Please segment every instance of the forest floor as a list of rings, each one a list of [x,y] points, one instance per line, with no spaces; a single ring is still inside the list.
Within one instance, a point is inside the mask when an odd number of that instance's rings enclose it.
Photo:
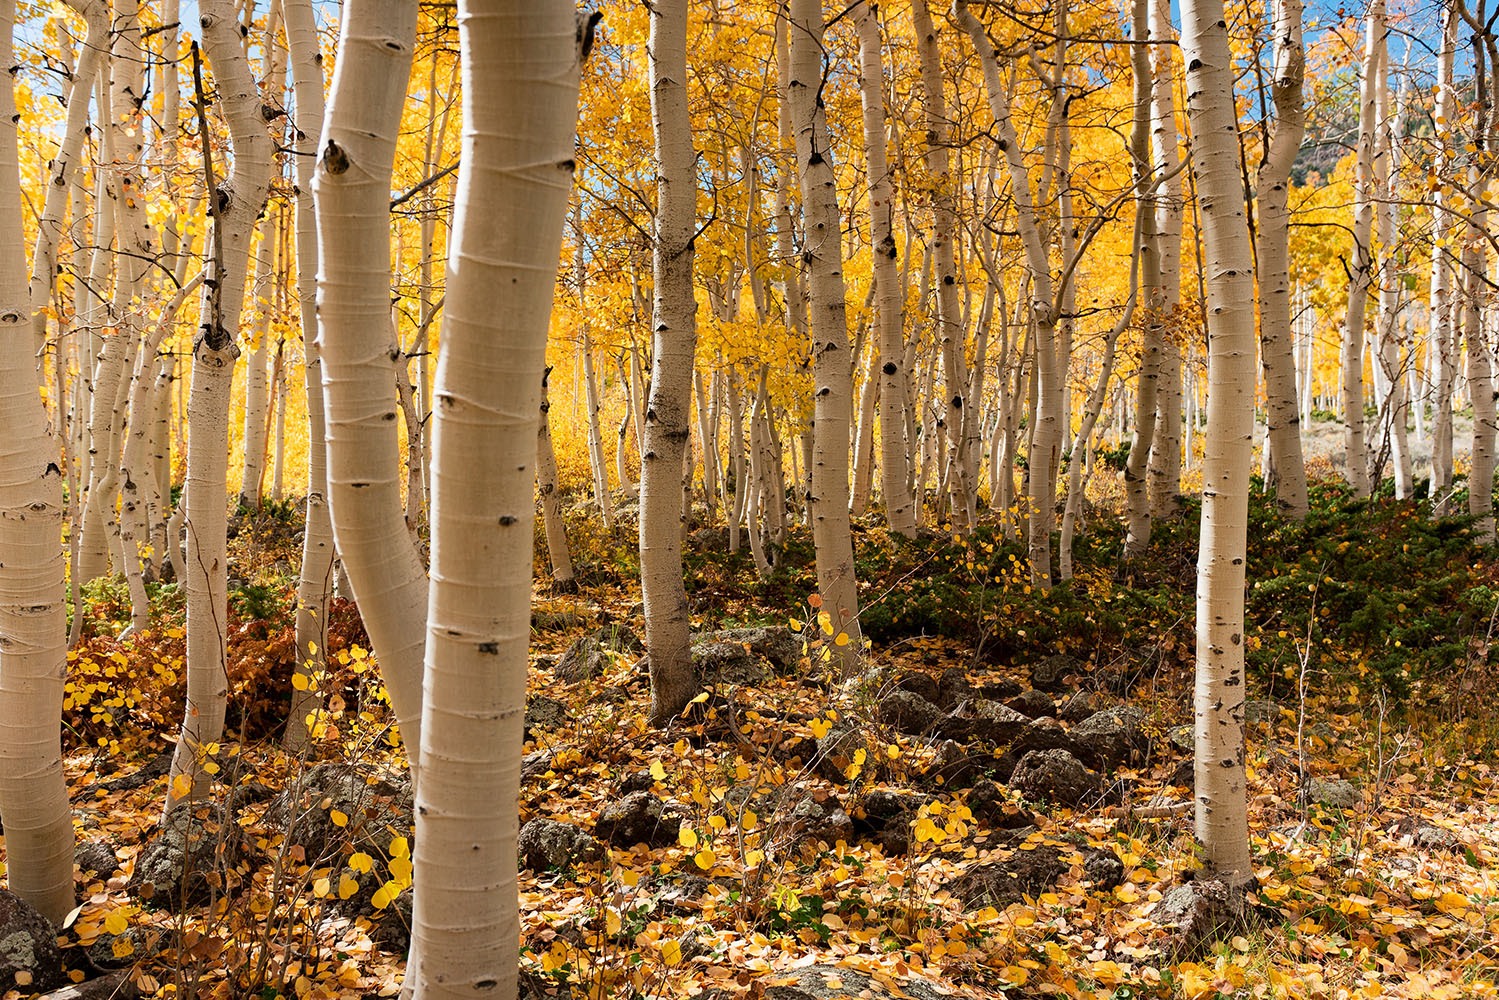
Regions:
[[[694,532],[686,558],[695,629],[751,628],[699,646],[705,694],[665,732],[646,726],[639,595],[628,523],[609,537],[581,507],[570,522],[583,585],[574,595],[537,590],[522,794],[521,963],[528,996],[983,997],[1475,997],[1499,995],[1499,719],[1487,694],[1496,679],[1489,646],[1499,608],[1499,570],[1459,520],[1431,522],[1419,503],[1356,503],[1322,483],[1306,526],[1281,526],[1256,502],[1250,555],[1248,789],[1256,880],[1245,915],[1214,927],[1189,815],[1194,508],[1161,527],[1148,565],[1121,566],[1114,517],[1099,510],[1078,546],[1078,578],[1044,592],[1029,587],[1018,550],[996,518],[965,542],[938,535],[903,543],[869,521],[857,529],[868,671],[851,682],[828,676],[805,534],[792,530],[771,580],[758,582],[746,551],[729,554],[723,529]],[[213,751],[223,781],[181,883],[166,885],[157,825],[183,692],[182,600],[171,585],[157,589],[158,630],[117,641],[128,604],[118,583],[91,586],[88,639],[72,658],[67,707],[68,776],[80,834],[79,910],[60,935],[68,977],[79,982],[111,971],[144,995],[240,998],[393,996],[399,991],[410,912],[410,787],[358,615],[344,602],[330,615],[330,670],[317,744],[307,756],[285,755],[276,739],[290,697],[292,595],[300,525],[289,506],[235,522],[231,731]]]

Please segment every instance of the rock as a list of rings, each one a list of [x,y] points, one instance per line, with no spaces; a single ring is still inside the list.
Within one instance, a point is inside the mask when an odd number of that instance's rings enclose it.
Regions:
[[[1187,758],[1179,763],[1172,771],[1166,780],[1167,786],[1192,788],[1195,783],[1195,761],[1191,758]]]
[[[578,627],[584,624],[585,620],[584,616],[573,610],[534,609],[530,620],[534,630],[554,632]]]
[[[338,762],[315,765],[278,795],[267,809],[264,822],[268,828],[285,832],[288,842],[303,847],[307,864],[342,853],[347,844],[377,856],[384,856],[394,835],[412,836],[413,824],[413,802],[409,774],[402,772],[393,775],[369,767]],[[334,811],[346,817],[342,825],[334,820]]]
[[[1056,706],[1056,716],[1066,722],[1074,724],[1083,722],[1099,710],[1098,699],[1089,692],[1079,691]]]
[[[1012,830],[1034,825],[1036,817],[1018,803],[1012,800],[1002,787],[993,781],[985,779],[976,783],[967,795],[967,804],[975,819],[999,829]]]
[[[878,709],[878,720],[901,733],[911,735],[924,735],[932,731],[944,714],[940,708],[920,695],[897,687],[883,698]]]
[[[598,860],[604,855],[603,847],[596,839],[578,826],[545,818],[537,818],[529,821],[519,829],[517,847],[521,868],[539,872],[549,869],[571,870],[582,864]]]
[[[943,788],[964,788],[981,778],[985,772],[993,767],[996,759],[991,752],[984,751],[980,752],[970,751],[954,740],[945,740],[937,746],[935,758],[921,774],[924,778]]]
[[[830,964],[817,964],[791,970],[784,976],[772,976],[764,980],[763,1000],[896,1000],[903,997],[912,1000],[976,1000],[979,994],[956,992],[946,986],[939,987],[931,981],[909,974],[896,977],[888,975],[873,976],[858,969]]]
[[[1280,719],[1280,709],[1275,701],[1267,699],[1250,699],[1245,702],[1243,709],[1245,722],[1249,724],[1273,724]]]
[[[1021,902],[1025,896],[1035,897],[1054,888],[1060,878],[1070,870],[1071,862],[1065,859],[1061,848],[1051,844],[1038,844],[1031,850],[1013,849],[1008,858],[979,865],[959,876],[949,887],[954,896],[962,900],[969,910],[990,906],[1002,909],[1011,904]]]
[[[841,840],[847,841],[853,832],[853,822],[836,797],[824,792],[808,792],[803,788],[791,789],[772,815],[770,823],[773,840],[791,843],[821,842],[831,847]]]
[[[1172,962],[1183,961],[1203,954],[1211,943],[1243,923],[1243,895],[1232,891],[1220,879],[1202,880],[1198,879],[1169,888],[1149,913],[1150,918],[1169,933],[1162,949]]]
[[[1031,724],[1031,720],[1021,713],[999,702],[980,698],[970,703],[969,712],[973,720],[970,730],[972,738],[987,745],[996,747],[1008,745],[1024,732]]]
[[[133,981],[130,968],[120,968],[101,976],[55,990],[41,1000],[135,1000],[141,995]]]
[[[1363,796],[1356,786],[1346,780],[1312,779],[1305,787],[1305,793],[1308,801],[1339,809],[1352,809],[1362,805]]]
[[[710,640],[695,643],[691,648],[692,663],[697,674],[705,684],[712,684],[732,686],[757,686],[771,680],[772,674],[765,662],[753,654],[742,644]]]
[[[142,926],[133,926],[118,935],[103,933],[84,949],[86,959],[93,968],[100,971],[108,971],[128,968],[157,955],[163,934],[160,930]]]
[[[921,808],[935,800],[930,796],[910,791],[890,789],[877,789],[866,795],[855,811],[855,831],[870,836],[889,856],[907,853],[911,846],[911,825],[916,819]]]
[[[1413,816],[1406,815],[1388,827],[1388,832],[1394,837],[1408,845],[1435,851],[1461,851],[1465,845],[1459,836],[1451,831]]]
[[[606,666],[603,647],[595,634],[576,639],[562,655],[553,669],[553,675],[561,682],[571,684],[595,678],[603,672]]]
[[[174,754],[173,750],[169,749],[152,758],[130,775],[110,780],[102,785],[105,790],[111,792],[133,790],[141,787],[153,780],[168,774]]]
[[[977,693],[968,678],[966,671],[960,668],[949,668],[942,673],[937,684],[937,695],[933,700],[944,709],[952,710],[963,702],[977,697]]]
[[[977,688],[976,693],[979,697],[990,700],[1003,702],[1023,694],[1024,688],[1020,683],[1010,678],[1000,678],[1000,679],[981,685]]]
[[[1145,730],[1145,716],[1139,709],[1128,706],[1104,710],[1093,714],[1070,731],[1070,736],[1085,751],[1081,758],[1097,768],[1128,766],[1144,763],[1152,750],[1152,740]]]
[[[1051,802],[1059,805],[1075,807],[1098,791],[1099,783],[1097,775],[1090,771],[1071,753],[1063,749],[1032,750],[1020,760],[1011,777],[1010,784],[1030,800]]]
[[[1092,884],[1094,891],[1110,892],[1124,882],[1127,874],[1124,863],[1112,849],[1088,848],[1083,850],[1084,860],[1084,879]]]
[[[895,684],[899,689],[913,693],[935,704],[940,704],[940,693],[939,682],[927,674],[912,671],[901,675],[896,679]]]
[[[107,878],[119,870],[120,866],[118,858],[113,849],[105,842],[93,840],[82,840],[77,843],[75,850],[75,862],[80,872],[86,876],[93,875]]]
[[[9,891],[0,889],[0,986],[7,990],[20,985],[23,993],[39,992],[54,989],[64,982],[61,954],[57,944],[57,934],[51,923],[27,902]]]
[[[1189,754],[1194,753],[1195,743],[1195,737],[1193,725],[1182,724],[1171,727],[1168,731],[1167,737],[1170,744],[1179,751]]]
[[[532,738],[536,730],[550,730],[560,728],[568,721],[569,713],[567,706],[560,700],[544,695],[535,695],[528,699],[524,724],[524,735],[527,740]]]
[[[1033,688],[1053,693],[1066,689],[1068,675],[1083,673],[1087,666],[1075,657],[1064,655],[1054,655],[1037,662],[1030,667],[1030,679]]]
[[[629,848],[642,843],[656,848],[676,843],[681,819],[669,811],[665,803],[651,792],[642,790],[630,793],[604,807],[595,823],[594,836],[616,847]]]
[[[655,784],[655,780],[648,771],[636,771],[626,775],[621,779],[616,787],[616,794],[622,796],[639,791],[651,790]]]
[[[1063,749],[1077,757],[1081,754],[1081,748],[1055,719],[1043,718],[1034,721],[1014,740],[996,762],[994,771],[996,779],[1002,782],[1010,781],[1016,766],[1027,753],[1036,750]]]
[[[642,880],[642,890],[654,900],[657,906],[674,915],[681,916],[702,911],[702,900],[713,888],[713,883],[704,877],[684,872],[674,871],[667,875],[649,876]]]
[[[529,781],[542,775],[551,768],[553,757],[553,751],[549,749],[544,749],[531,752],[523,756],[521,764],[521,782]]]
[[[1035,719],[1053,716],[1056,710],[1056,704],[1050,695],[1038,689],[1032,689],[1023,692],[1005,702],[1007,707],[1031,719]]]
[[[752,655],[768,662],[773,671],[780,674],[790,674],[795,672],[803,656],[803,643],[801,637],[785,626],[758,626],[715,631],[703,637],[709,641],[735,644],[745,648]]]
[[[840,718],[817,743],[816,765],[820,772],[834,782],[844,783],[848,781],[847,773],[859,749],[866,749],[866,765],[871,758],[864,731],[846,718]]]
[[[232,896],[241,884],[241,875],[235,868],[248,847],[239,825],[216,817],[206,819],[195,816],[191,806],[184,804],[173,811],[138,855],[132,876],[125,888],[144,903],[173,912],[204,904],[216,897]],[[308,849],[308,859],[319,857]]]

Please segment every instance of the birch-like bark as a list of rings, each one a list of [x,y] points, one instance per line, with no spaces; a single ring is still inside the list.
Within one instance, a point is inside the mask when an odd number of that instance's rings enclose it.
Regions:
[[[814,393],[813,449],[809,459],[811,482],[809,501],[822,611],[829,616],[828,634],[835,638],[829,653],[834,667],[850,676],[860,663],[862,642],[858,619],[859,607],[849,515],[849,430],[852,418],[852,381],[847,330],[842,238],[830,143],[823,102],[823,15],[820,0],[791,0],[788,26],[790,58],[787,87],[800,183],[804,240],[802,259],[808,274]]]
[[[516,887],[518,806],[529,637],[537,418],[551,302],[572,178],[578,87],[576,20],[572,3],[460,0],[464,135],[435,400],[433,461],[433,583],[428,613],[427,674],[422,777],[417,787],[413,947],[422,954],[413,995],[420,1000],[516,996],[520,921]]]
[[[1257,178],[1258,227],[1256,232],[1259,275],[1260,344],[1267,399],[1268,448],[1275,474],[1274,489],[1278,508],[1286,516],[1299,522],[1308,512],[1307,486],[1301,439],[1293,334],[1289,246],[1289,195],[1291,170],[1306,131],[1302,92],[1305,69],[1301,0],[1277,0],[1273,28],[1275,64],[1272,92],[1276,113],[1271,141]]]
[[[550,406],[548,384],[551,368],[546,368],[542,377],[537,440],[536,486],[541,499],[546,540],[551,568],[553,589],[558,592],[571,592],[577,589],[561,507],[557,465],[549,424],[549,412]]]
[[[608,475],[601,423],[601,404],[590,324],[587,312],[587,270],[581,222],[581,193],[574,203],[572,227],[575,241],[574,254],[574,282],[577,296],[588,422],[588,448],[595,500],[599,508],[606,532],[612,535],[614,523],[614,510],[608,486]]]
[[[314,679],[326,665],[327,613],[333,583],[334,539],[327,498],[327,473],[321,356],[319,347],[316,284],[318,253],[314,193],[314,158],[319,147],[324,108],[325,82],[312,0],[283,0],[289,61],[295,96],[296,246],[297,282],[304,360],[304,376],[308,418],[308,488],[301,564],[298,577],[295,637],[297,655],[294,671],[305,679],[294,684],[283,743],[294,753],[305,748],[310,734],[308,718],[320,700]]]
[[[395,149],[414,45],[417,11],[411,0],[349,0],[340,27],[339,55],[328,100],[314,180],[318,246],[319,347],[322,360],[330,511],[338,553],[344,564],[388,689],[414,775],[419,773],[422,685],[428,581],[406,523],[401,496],[402,465],[398,446],[396,367],[404,363],[390,309],[389,196]]]
[[[879,369],[880,428],[879,443],[880,492],[890,530],[907,538],[916,536],[914,501],[909,486],[910,443],[906,435],[904,412],[909,374],[904,365],[904,286],[897,265],[898,254],[893,225],[894,193],[886,146],[883,63],[877,4],[866,0],[856,8],[859,37],[860,87],[864,147],[869,181],[869,201]]]
[[[930,195],[933,215],[931,243],[936,271],[938,336],[941,347],[945,391],[941,421],[946,445],[945,460],[954,531],[969,532],[976,518],[975,493],[968,481],[963,423],[967,377],[964,326],[960,317],[958,278],[954,244],[956,234],[955,181],[950,175],[950,116],[936,31],[926,0],[912,0],[911,9],[922,83],[927,167],[933,187]]]
[[[61,544],[63,477],[41,397],[31,320],[33,315],[24,264],[22,210],[14,85],[0,86],[0,244],[10,248],[0,264],[0,428],[0,568],[0,812],[4,821],[9,888],[59,927],[74,904],[73,867],[74,833],[63,769],[60,722],[66,666],[63,548]],[[0,2],[0,65],[14,65],[15,5]]]
[[[276,236],[279,226],[275,211],[270,211],[260,221],[251,296],[255,312],[254,325],[248,338],[250,351],[246,367],[245,400],[242,429],[243,451],[243,475],[239,498],[241,505],[256,510],[261,505],[267,442],[267,412],[270,401],[267,364],[270,351],[272,286],[276,272]]]
[[[1195,701],[1195,781],[1196,827],[1208,873],[1238,887],[1254,878],[1249,850],[1243,733],[1245,552],[1253,434],[1255,321],[1252,254],[1241,181],[1237,173],[1239,135],[1234,95],[1234,73],[1222,0],[1182,0],[1182,49],[1187,68],[1188,113],[1194,139],[1193,157],[1209,271],[1206,306],[1209,328],[1209,420],[1203,472],[1203,504],[1197,592],[1197,655]]]
[[[1458,346],[1453,335],[1453,266],[1459,224],[1449,208],[1448,186],[1452,168],[1452,152],[1450,143],[1437,141],[1432,169],[1438,183],[1432,205],[1434,235],[1428,308],[1431,350],[1427,368],[1434,369],[1431,483],[1434,513],[1441,517],[1450,511],[1453,476],[1453,439],[1452,406]],[[1444,133],[1452,127],[1455,111],[1454,73],[1459,17],[1453,4],[1443,8],[1442,42],[1437,58],[1437,76],[1434,118],[1437,130]]]
[[[1175,34],[1171,21],[1170,0],[1153,0],[1150,12],[1150,34],[1159,44],[1152,46],[1152,153],[1156,174],[1165,178],[1165,188],[1157,203],[1156,227],[1161,294],[1158,308],[1165,317],[1172,317],[1179,306],[1183,192],[1174,88]],[[1156,426],[1147,473],[1152,520],[1158,521],[1173,514],[1180,489],[1182,453],[1182,367],[1180,323],[1168,325],[1162,340],[1157,389]]]
[[[1375,211],[1375,153],[1378,111],[1386,77],[1385,0],[1372,0],[1367,17],[1365,49],[1361,70],[1360,115],[1356,149],[1354,185],[1353,252],[1349,265],[1350,285],[1341,346],[1341,399],[1344,430],[1346,477],[1356,496],[1368,496],[1371,488],[1368,474],[1364,406],[1363,367],[1366,308],[1374,271],[1371,245]]]
[[[1380,385],[1379,401],[1380,455],[1387,450],[1392,462],[1395,498],[1403,500],[1412,496],[1412,465],[1406,425],[1409,403],[1401,355],[1406,339],[1400,317],[1403,301],[1402,266],[1394,245],[1398,238],[1396,201],[1400,196],[1400,160],[1399,137],[1403,134],[1405,110],[1409,94],[1408,75],[1403,79],[1393,110],[1388,86],[1381,91],[1376,164],[1377,209],[1376,214],[1376,237],[1380,250],[1378,307],[1374,327],[1374,348]]]
[[[235,342],[243,302],[251,237],[269,190],[273,149],[258,91],[250,69],[233,4],[227,0],[200,0],[200,25],[221,108],[229,126],[233,161],[227,176],[209,200],[212,223],[210,265],[212,273],[200,298],[200,328],[194,340],[186,474],[187,574],[187,708],[173,760],[165,808],[168,813],[184,798],[206,795],[212,778],[203,769],[202,747],[221,737],[227,703],[227,516],[228,425],[234,364],[239,352]]]
[[[651,9],[649,45],[652,119],[657,166],[657,206],[653,244],[652,365],[641,456],[640,523],[639,537],[643,599],[652,697],[650,716],[652,725],[663,726],[685,708],[698,689],[690,652],[690,612],[682,573],[683,457],[690,433],[692,377],[697,338],[693,282],[696,199],[695,160],[687,95],[687,0],[659,0]]]

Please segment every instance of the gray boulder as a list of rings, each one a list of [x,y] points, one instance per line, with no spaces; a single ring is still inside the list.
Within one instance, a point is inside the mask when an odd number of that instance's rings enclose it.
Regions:
[[[681,821],[680,817],[671,812],[662,800],[649,791],[642,790],[630,793],[606,805],[595,822],[594,837],[616,847],[628,848],[642,843],[656,848],[676,843]]]
[[[413,829],[413,800],[409,776],[406,772],[394,774],[367,767],[338,762],[315,765],[273,799],[264,817],[268,828],[285,831],[289,843],[303,847],[308,864],[342,853],[346,844],[382,857],[394,835],[410,836]],[[333,812],[341,813],[346,820],[337,822]]]
[[[1056,703],[1050,695],[1039,689],[1029,689],[1005,701],[1006,706],[1031,719],[1036,719],[1056,715]]]
[[[1093,714],[1070,731],[1070,735],[1084,751],[1082,757],[1095,767],[1118,767],[1144,763],[1149,757],[1152,747],[1152,740],[1145,729],[1145,716],[1139,709],[1127,706],[1104,710]]]
[[[866,749],[866,766],[872,758],[864,730],[844,717],[835,722],[824,736],[817,741],[816,765],[820,773],[835,782],[844,783],[848,781],[847,772],[859,749]]]
[[[1068,685],[1068,676],[1083,673],[1086,669],[1086,665],[1075,657],[1064,655],[1053,655],[1032,664],[1030,668],[1031,687],[1053,693],[1064,690]]]
[[[594,678],[602,673],[606,665],[603,646],[596,635],[588,635],[575,640],[562,655],[553,668],[553,676],[561,682],[571,684]]]
[[[1055,845],[1042,843],[1029,850],[1012,849],[1007,858],[978,865],[958,877],[949,887],[954,896],[962,900],[970,910],[993,906],[999,909],[1022,901],[1025,896],[1035,897],[1054,888],[1071,867],[1070,852],[1064,855],[1063,849]]]
[[[546,818],[534,818],[519,829],[517,848],[521,868],[539,872],[549,869],[571,870],[581,864],[599,860],[605,852],[599,841],[578,826]]]
[[[885,695],[878,708],[878,718],[880,722],[903,734],[914,735],[923,735],[932,731],[944,714],[939,707],[920,695],[904,689],[896,688]]]
[[[1209,945],[1244,923],[1244,893],[1232,890],[1221,880],[1198,879],[1169,888],[1148,914],[1167,934],[1162,950],[1172,963],[1194,958],[1205,953]]]
[[[861,970],[829,964],[810,965],[793,970],[783,977],[771,977],[763,992],[763,1000],[899,1000],[975,1000],[980,994],[969,992],[956,992],[946,986],[940,987],[928,980],[909,974],[900,977],[898,983],[895,979],[878,980]]]
[[[138,855],[132,877],[125,887],[143,903],[173,912],[204,904],[213,898],[233,895],[241,881],[236,865],[246,853],[248,845],[238,824],[217,818],[205,819],[194,816],[191,808],[185,805],[174,810]]]
[[[850,837],[853,827],[851,819],[835,796],[802,793],[784,799],[771,816],[770,827],[773,840],[786,843],[821,842],[831,846]]]
[[[120,864],[115,851],[105,842],[94,840],[80,840],[75,847],[75,862],[80,872],[86,876],[92,875],[107,878],[119,870]]]
[[[536,695],[528,698],[524,722],[524,735],[526,739],[531,739],[537,730],[548,730],[560,728],[568,721],[569,711],[565,703],[555,698],[543,695]]]
[[[1335,809],[1355,809],[1363,803],[1363,795],[1352,782],[1341,779],[1312,779],[1306,786],[1306,794],[1308,801],[1318,803]]]
[[[720,630],[707,634],[703,638],[708,641],[735,644],[745,648],[750,654],[766,661],[776,673],[789,674],[795,671],[802,657],[803,647],[801,638],[789,628],[784,626],[756,626],[743,628]]]
[[[1032,750],[1022,758],[1011,776],[1010,784],[1028,799],[1034,801],[1045,801],[1064,806],[1076,806],[1097,792],[1099,785],[1097,775],[1087,769],[1073,754],[1063,749]]]
[[[692,663],[697,674],[705,683],[735,686],[757,686],[771,680],[772,672],[764,661],[753,654],[741,643],[712,640],[695,642],[691,648]]]
[[[52,924],[27,902],[7,890],[0,890],[0,983],[7,989],[18,986],[25,993],[50,991],[63,983],[62,959],[57,943],[57,933]]]
[[[1083,750],[1062,727],[1060,723],[1050,718],[1042,718],[1034,721],[1017,737],[997,760],[994,769],[996,779],[1002,782],[1009,782],[1021,759],[1031,751],[1058,749],[1065,750],[1075,757],[1081,757]]]

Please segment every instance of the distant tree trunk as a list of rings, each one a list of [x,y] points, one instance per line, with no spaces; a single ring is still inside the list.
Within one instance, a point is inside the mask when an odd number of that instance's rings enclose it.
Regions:
[[[547,368],[543,372],[538,425],[537,489],[541,498],[547,546],[552,570],[553,588],[559,592],[571,592],[577,589],[561,508],[557,466],[549,424],[549,401],[548,382],[551,369]]]
[[[62,546],[63,478],[40,393],[25,265],[14,84],[0,87],[0,244],[8,248],[0,267],[0,448],[0,620],[0,814],[3,818],[10,889],[59,927],[74,904],[74,832],[63,768],[60,720],[66,667],[64,584],[65,563]],[[0,64],[14,66],[15,5],[0,3]]]
[[[1432,440],[1431,493],[1435,515],[1442,516],[1449,512],[1453,478],[1452,397],[1456,372],[1455,358],[1459,348],[1453,333],[1453,264],[1458,224],[1450,209],[1447,188],[1452,168],[1451,143],[1436,142],[1432,170],[1439,183],[1433,195],[1433,240],[1428,311],[1432,346],[1427,366],[1435,368]],[[1437,78],[1434,116],[1438,129],[1450,129],[1456,115],[1454,73],[1459,16],[1453,4],[1443,7],[1442,43],[1437,58]]]
[[[227,177],[210,197],[211,280],[205,279],[200,304],[200,327],[194,342],[186,480],[187,568],[187,707],[172,764],[165,809],[168,813],[185,798],[206,795],[212,779],[203,769],[203,747],[221,737],[227,704],[227,493],[228,425],[234,364],[239,352],[235,342],[243,302],[251,237],[269,190],[273,150],[260,97],[249,66],[234,7],[228,0],[200,0],[202,39],[212,70],[219,102],[230,129],[233,160]]]
[[[823,102],[823,18],[820,0],[790,0],[790,72],[787,89],[796,143],[804,232],[803,261],[807,269],[811,319],[814,396],[813,451],[809,463],[811,475],[810,508],[822,610],[830,616],[830,632],[835,641],[830,654],[835,667],[846,676],[856,671],[862,647],[852,536],[848,512],[849,486],[849,430],[852,406],[852,384],[847,330],[842,237],[830,144]]]
[[[965,331],[960,312],[958,280],[954,243],[957,227],[954,201],[957,183],[950,175],[950,119],[936,30],[926,0],[912,0],[911,8],[922,82],[927,166],[933,187],[931,194],[933,217],[931,240],[937,283],[937,320],[942,356],[945,391],[941,421],[946,443],[945,462],[954,531],[967,533],[975,520],[975,492],[968,483],[964,433],[964,397],[968,380],[965,353]]]
[[[1402,261],[1395,245],[1399,237],[1396,199],[1400,198],[1400,139],[1404,131],[1404,111],[1408,96],[1408,83],[1403,79],[1393,110],[1388,87],[1381,90],[1375,179],[1379,202],[1376,214],[1376,231],[1380,252],[1378,308],[1374,328],[1375,360],[1382,390],[1379,398],[1380,432],[1379,455],[1389,454],[1393,470],[1395,499],[1409,499],[1413,491],[1411,459],[1406,425],[1409,405],[1402,354],[1406,339],[1400,316],[1404,297]]]
[[[613,534],[614,512],[608,485],[608,474],[600,416],[601,404],[589,318],[587,310],[587,271],[581,213],[582,196],[580,192],[573,203],[572,226],[575,241],[573,263],[581,342],[580,349],[583,364],[588,424],[588,450],[594,495],[606,532]]]
[[[1361,74],[1361,108],[1356,149],[1353,233],[1353,256],[1349,264],[1350,284],[1341,351],[1342,373],[1341,397],[1342,401],[1347,478],[1356,496],[1368,496],[1371,488],[1367,469],[1363,377],[1366,306],[1373,279],[1372,245],[1375,189],[1374,166],[1378,109],[1386,78],[1385,0],[1372,0],[1367,17],[1365,50]]]
[[[1193,155],[1209,269],[1206,310],[1209,321],[1209,416],[1203,475],[1203,504],[1197,592],[1197,654],[1195,708],[1195,786],[1197,834],[1204,848],[1207,872],[1237,887],[1253,879],[1248,837],[1246,784],[1242,723],[1245,694],[1244,588],[1248,501],[1252,460],[1255,319],[1252,254],[1238,164],[1238,127],[1234,94],[1234,73],[1222,0],[1184,0],[1182,46],[1187,68],[1188,113],[1194,139]]]
[[[1278,0],[1274,25],[1275,69],[1272,91],[1276,112],[1272,141],[1260,168],[1257,183],[1260,334],[1268,413],[1268,447],[1275,473],[1274,489],[1279,509],[1294,521],[1304,519],[1308,509],[1307,486],[1301,441],[1293,335],[1289,248],[1289,191],[1291,170],[1305,134],[1305,115],[1302,102],[1305,57],[1302,39],[1302,0]]]
[[[294,752],[306,747],[310,735],[308,717],[320,702],[315,679],[326,667],[327,612],[333,584],[334,539],[327,499],[327,471],[322,374],[316,302],[317,226],[313,197],[314,163],[322,128],[325,83],[312,0],[284,0],[289,61],[295,89],[296,169],[296,217],[297,291],[300,310],[308,420],[308,489],[295,623],[296,673],[305,679],[294,685],[283,743]]]
[[[532,572],[533,488],[537,417],[551,303],[571,182],[579,86],[573,4],[460,0],[459,19],[464,70],[462,159],[436,391],[433,472],[433,583],[428,617],[427,682],[422,757],[426,764],[416,790],[414,946],[422,956],[413,992],[418,1000],[516,996],[520,923],[516,884],[518,815]]]
[[[693,282],[696,191],[692,137],[687,94],[687,0],[659,0],[651,9],[650,57],[653,129],[657,164],[657,208],[653,246],[654,291],[652,368],[641,461],[640,556],[652,698],[650,721],[661,727],[681,712],[698,690],[690,649],[690,613],[682,573],[681,555],[684,493],[682,487],[683,454],[690,435],[691,392],[697,334]]]
[[[1180,265],[1182,234],[1183,179],[1176,168],[1180,161],[1174,90],[1174,46],[1167,43],[1174,39],[1169,0],[1153,0],[1150,13],[1151,38],[1161,43],[1153,46],[1152,127],[1152,152],[1156,174],[1165,178],[1163,195],[1158,199],[1156,226],[1161,290],[1158,309],[1169,319],[1174,319],[1180,300]],[[1159,521],[1173,514],[1180,489],[1182,453],[1182,362],[1180,322],[1170,322],[1163,333],[1157,387],[1156,424],[1147,473],[1152,521]]]
[[[417,9],[409,0],[349,0],[344,9],[337,60],[324,123],[314,182],[318,248],[319,347],[322,361],[330,512],[337,546],[387,686],[414,775],[419,773],[422,685],[428,581],[406,523],[401,494],[402,465],[398,448],[396,366],[405,364],[390,311],[390,179],[415,38]]]
[[[250,356],[246,365],[245,404],[243,419],[244,469],[239,497],[240,504],[250,509],[258,509],[261,504],[267,441],[267,414],[270,403],[267,362],[270,350],[271,328],[271,300],[276,271],[276,236],[279,226],[275,213],[269,212],[259,221],[259,242],[255,256],[255,270],[251,293],[255,311]]]

